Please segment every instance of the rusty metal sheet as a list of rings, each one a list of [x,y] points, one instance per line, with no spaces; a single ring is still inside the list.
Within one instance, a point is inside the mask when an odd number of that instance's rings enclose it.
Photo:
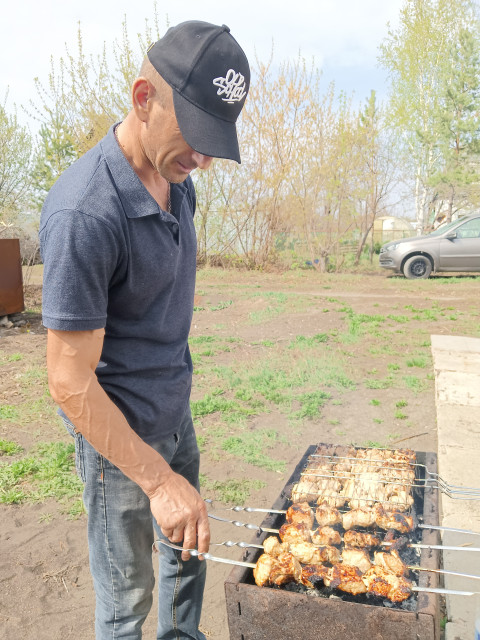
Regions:
[[[270,640],[281,637],[290,640],[342,640],[346,637],[365,640],[440,640],[440,619],[439,594],[418,593],[416,612],[330,598],[315,597],[279,589],[257,587],[254,583],[252,570],[244,567],[234,567],[225,581],[225,591],[230,640]],[[311,445],[298,464],[272,508],[283,509],[288,508],[291,489],[298,478],[308,458],[317,447]],[[438,490],[429,489],[424,492],[423,509],[424,523],[429,524],[439,524]],[[421,566],[428,568],[439,568],[439,550],[424,550],[421,556]],[[437,472],[436,454],[417,452],[417,463],[428,465],[430,471]],[[438,587],[438,574],[420,572],[419,585],[426,587]],[[283,516],[269,513],[260,526],[267,528],[278,528],[283,522]],[[438,531],[423,529],[422,540],[425,544],[439,544],[440,536]],[[244,550],[242,560],[256,563],[261,550]],[[254,542],[260,544],[268,534],[256,533]]]
[[[23,285],[20,250],[20,244],[18,239],[0,239],[0,316],[3,316],[23,311],[24,307]]]
[[[342,640],[349,637],[358,640],[435,640],[434,621],[430,615],[333,599],[318,598],[276,589],[264,589],[248,584],[234,584],[227,582],[225,586],[230,640],[271,640],[275,638],[284,638],[290,640]]]

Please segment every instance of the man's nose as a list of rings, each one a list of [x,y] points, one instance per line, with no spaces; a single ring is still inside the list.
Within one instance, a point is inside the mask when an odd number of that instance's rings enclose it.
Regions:
[[[206,169],[210,166],[213,159],[212,157],[205,155],[202,154],[195,151],[194,150],[192,157],[194,160],[198,168],[203,169],[201,170]]]

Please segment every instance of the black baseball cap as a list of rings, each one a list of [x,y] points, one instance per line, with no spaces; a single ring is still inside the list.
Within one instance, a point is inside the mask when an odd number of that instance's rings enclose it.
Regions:
[[[230,33],[230,29],[225,25],[219,26],[201,21],[187,21],[170,28],[162,38],[148,48],[147,55],[154,68],[172,88],[175,113],[181,133],[185,140],[194,150],[207,156],[231,159],[241,163],[235,123],[242,109],[249,89],[250,79],[250,69],[245,53]]]

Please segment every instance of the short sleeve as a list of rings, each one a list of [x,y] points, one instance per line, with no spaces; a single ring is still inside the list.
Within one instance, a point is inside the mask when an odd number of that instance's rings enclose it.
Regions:
[[[64,210],[51,215],[40,233],[41,252],[44,265],[42,313],[44,326],[56,330],[77,331],[104,328],[106,324],[109,286],[117,267],[119,255],[119,248],[113,231],[105,222],[77,210]]]

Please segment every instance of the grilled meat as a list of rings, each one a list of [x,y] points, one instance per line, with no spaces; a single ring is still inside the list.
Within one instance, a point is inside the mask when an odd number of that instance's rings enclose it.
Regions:
[[[379,597],[386,598],[394,602],[400,602],[407,599],[412,595],[411,582],[404,577],[398,576],[378,566],[372,566],[363,576],[363,580],[369,592]]]
[[[315,514],[316,519],[319,527],[327,526],[331,526],[342,522],[342,517],[340,513],[337,508],[321,503],[317,508]]]
[[[318,488],[315,482],[310,478],[303,478],[293,486],[291,494],[291,500],[296,503],[304,501],[311,502],[315,502],[318,498]]]
[[[352,530],[347,530],[344,534],[343,538],[345,546],[351,547],[362,548],[375,547],[380,545],[381,541],[379,537],[374,535],[374,534]]]
[[[317,545],[337,545],[341,544],[341,537],[339,532],[332,528],[328,526],[323,526],[311,532],[311,538],[313,543]]]
[[[367,588],[362,578],[362,574],[357,567],[340,564],[336,564],[323,579],[326,585],[354,595],[366,593]]]
[[[398,576],[403,576],[408,574],[408,567],[402,560],[396,550],[392,550],[391,552],[374,552],[374,564]]]
[[[377,504],[374,508],[364,507],[350,510],[344,513],[342,518],[344,530],[349,530],[356,526],[369,527],[375,524],[380,528],[387,530],[392,529],[401,533],[406,533],[413,530],[414,526],[413,518],[397,510],[386,510],[381,504]]]
[[[313,511],[307,502],[303,502],[301,503],[295,503],[288,508],[286,515],[286,522],[292,524],[297,524],[302,523],[306,525],[308,529],[312,529],[314,521],[314,515]]]
[[[345,547],[342,552],[342,562],[346,565],[354,566],[358,568],[364,574],[372,565],[368,554],[364,549],[352,548]]]
[[[320,559],[319,563],[323,563],[326,562],[334,565],[340,562],[341,557],[340,552],[335,546],[325,545],[326,546],[317,547],[318,556]]]
[[[293,523],[291,524],[286,524],[282,525],[279,531],[279,535],[282,542],[290,543],[297,542],[311,542],[311,535],[310,530],[305,524],[301,523],[297,524]]]
[[[255,568],[253,570],[253,574],[255,582],[258,586],[264,586],[269,582],[270,578],[270,574],[272,570],[273,566],[276,561],[273,557],[267,554],[262,554],[257,561]]]
[[[375,512],[371,508],[363,507],[361,508],[353,509],[344,513],[342,519],[344,529],[348,530],[358,526],[363,527],[371,527],[375,522]]]
[[[279,586],[294,581],[299,582],[302,572],[301,566],[298,560],[290,553],[284,553],[276,558],[271,569],[269,579],[271,584]]]
[[[297,560],[303,564],[310,564],[319,563],[322,561],[320,556],[318,553],[318,548],[311,543],[307,542],[293,542],[288,544],[288,551],[297,558]]]
[[[361,459],[375,461],[379,461],[391,463],[400,463],[413,465],[416,461],[416,455],[414,451],[410,449],[397,449],[393,450],[373,449],[358,449],[356,452],[356,458]]]
[[[317,504],[323,503],[338,508],[342,507],[347,503],[351,510],[363,507],[373,507],[377,502],[394,506],[399,510],[404,511],[412,505],[411,487],[415,479],[415,453],[410,450],[353,450],[344,458],[318,453],[318,459],[309,459],[307,467],[302,473],[302,480],[293,488],[292,501],[306,500],[310,502],[317,498]]]
[[[395,510],[391,511],[386,511],[382,505],[377,505],[375,508],[375,523],[381,528],[387,530],[392,529],[402,534],[410,532],[414,529],[414,524],[413,517]]]
[[[273,536],[269,536],[264,540],[263,545],[265,553],[275,558],[281,554],[288,551],[288,544],[280,542],[277,537]]]
[[[332,564],[340,563],[340,552],[336,547],[327,545],[319,547],[307,542],[295,542],[288,544],[289,552],[293,555],[303,564],[322,564],[326,562]]]
[[[301,583],[310,588],[316,588],[324,579],[328,574],[330,570],[329,568],[321,564],[307,564],[302,567],[302,573],[300,579]]]

